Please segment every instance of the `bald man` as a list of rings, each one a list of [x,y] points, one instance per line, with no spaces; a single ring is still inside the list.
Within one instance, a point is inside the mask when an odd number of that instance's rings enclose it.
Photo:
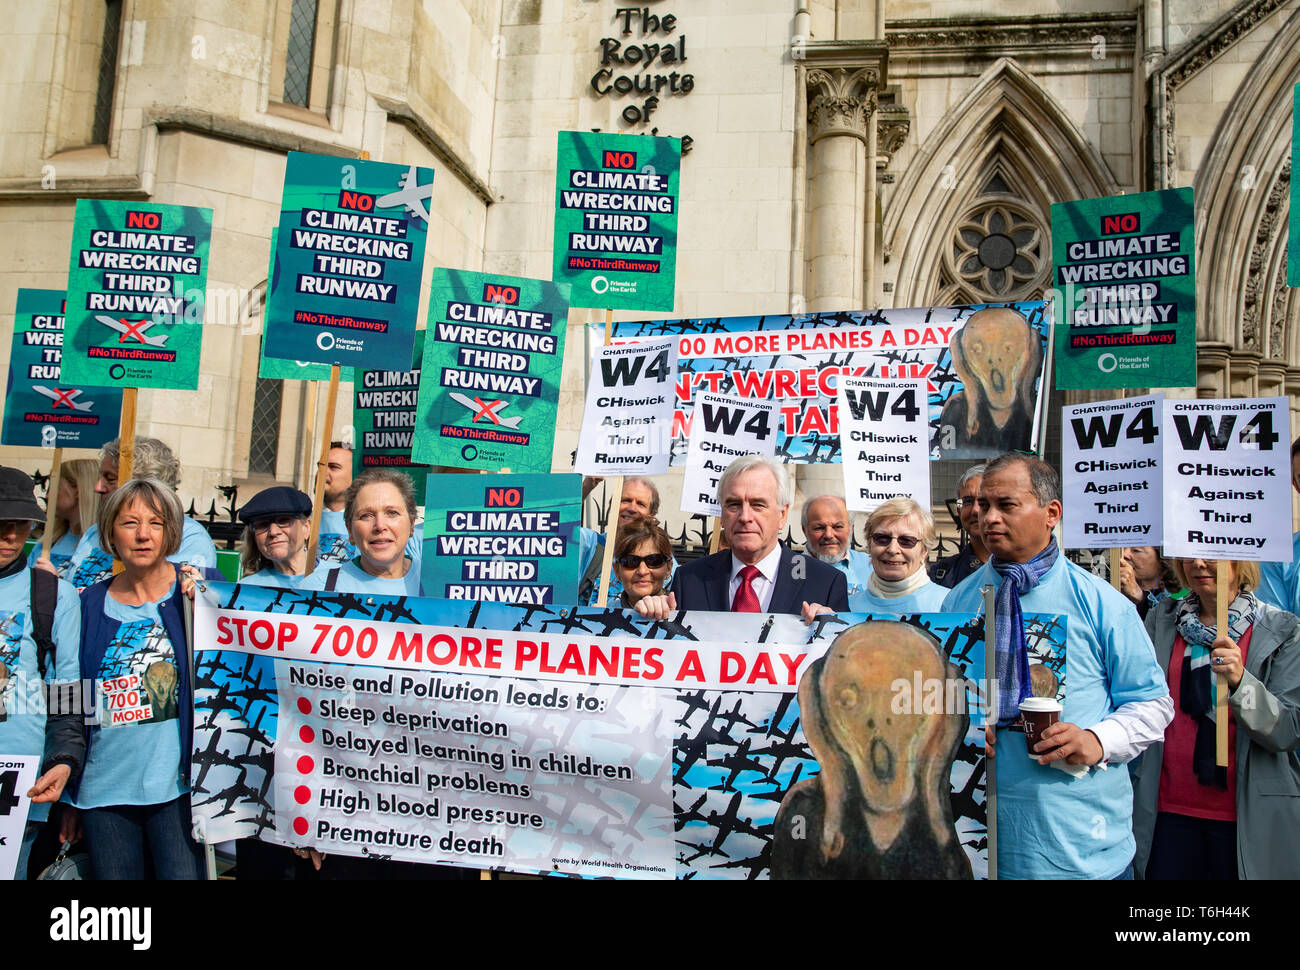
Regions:
[[[872,569],[870,556],[851,549],[854,524],[853,517],[848,510],[844,499],[835,494],[825,494],[806,501],[801,512],[807,552],[844,573],[848,584],[848,593],[850,597],[864,589]]]

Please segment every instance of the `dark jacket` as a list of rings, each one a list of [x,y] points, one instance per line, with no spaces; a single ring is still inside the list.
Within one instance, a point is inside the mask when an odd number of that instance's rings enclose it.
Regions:
[[[938,585],[951,589],[968,576],[979,569],[982,563],[974,553],[969,542],[962,544],[957,553],[939,559],[929,566],[929,574],[932,581]]]
[[[838,612],[848,612],[847,580],[843,572],[812,557],[782,547],[775,583],[768,612],[800,615],[803,602],[818,603]],[[673,589],[679,609],[729,612],[731,607],[729,589],[732,555],[728,549],[681,566],[673,578]]]

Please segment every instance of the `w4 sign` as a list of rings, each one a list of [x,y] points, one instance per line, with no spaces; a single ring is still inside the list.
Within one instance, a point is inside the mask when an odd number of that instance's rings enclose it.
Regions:
[[[1078,405],[1062,408],[1063,540],[1067,548],[1110,548],[1131,545],[1160,545],[1162,540],[1162,503],[1160,423],[1163,394],[1147,397]]]
[[[598,348],[588,383],[586,405],[575,469],[588,475],[661,474],[668,471],[671,454],[677,348],[673,337],[633,344]]]
[[[913,497],[924,509],[930,505],[929,446],[929,422],[919,403],[927,400],[925,380],[884,380],[846,376],[839,379],[837,387],[837,405],[846,501],[850,510],[870,512],[886,501],[899,496]]]
[[[1288,427],[1288,403],[1286,398],[1164,401],[1164,426],[1170,429],[1163,441],[1165,551],[1167,555],[1192,558],[1290,562],[1293,557],[1290,522],[1289,451],[1276,429]]]
[[[721,515],[717,485],[722,473],[735,457],[750,454],[775,455],[775,444],[776,402],[732,397],[705,392],[697,395],[691,422],[685,474],[683,480],[682,511],[690,514]]]

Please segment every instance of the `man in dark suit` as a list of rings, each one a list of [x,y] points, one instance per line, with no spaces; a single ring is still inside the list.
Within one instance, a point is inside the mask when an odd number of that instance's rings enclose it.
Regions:
[[[812,557],[790,551],[779,544],[778,538],[787,521],[791,499],[785,468],[773,459],[757,454],[734,459],[719,479],[718,490],[722,528],[730,549],[683,565],[674,576],[672,596],[644,597],[637,605],[638,612],[663,620],[671,609],[802,614],[809,620],[819,605],[837,612],[848,611],[846,574]]]

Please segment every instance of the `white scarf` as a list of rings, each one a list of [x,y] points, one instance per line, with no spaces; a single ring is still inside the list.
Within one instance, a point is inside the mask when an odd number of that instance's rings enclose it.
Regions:
[[[870,593],[880,598],[897,598],[912,594],[931,581],[923,564],[921,564],[912,575],[898,581],[888,581],[880,579],[878,573],[874,570],[868,577],[867,587]]]

